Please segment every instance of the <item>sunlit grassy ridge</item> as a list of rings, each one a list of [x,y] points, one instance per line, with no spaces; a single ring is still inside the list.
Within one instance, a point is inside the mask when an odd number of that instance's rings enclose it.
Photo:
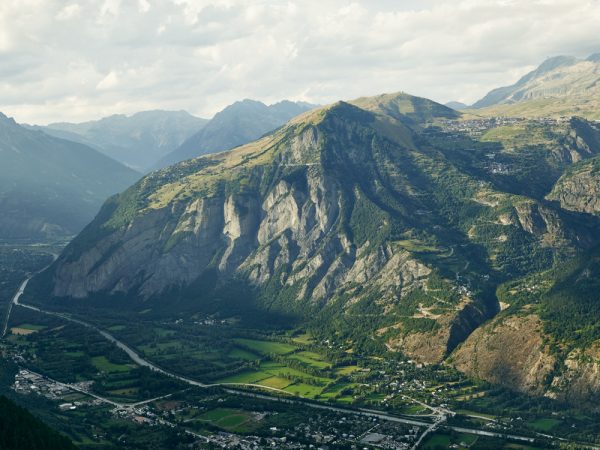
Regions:
[[[529,146],[542,145],[555,145],[556,141],[556,137],[566,134],[567,130],[566,125],[560,126],[547,127],[539,124],[528,122],[507,126],[502,126],[491,129],[484,134],[481,139],[484,142],[501,142],[507,150],[508,149],[525,145]]]
[[[275,154],[277,138],[270,136],[231,151],[210,155],[203,157],[212,163],[201,170],[173,182],[164,184],[155,192],[150,195],[148,207],[154,209],[162,208],[173,201],[182,199],[195,194],[200,194],[209,197],[215,194],[219,183],[230,181],[240,174],[241,169],[250,170],[256,166],[265,165],[272,162]]]
[[[527,118],[546,117],[561,117],[580,116],[592,120],[600,120],[600,99],[592,97],[583,98],[573,97],[567,98],[544,98],[526,101],[518,103],[496,105],[479,109],[466,109],[461,112],[483,117],[493,117],[497,116],[506,117],[523,117]]]
[[[297,159],[287,161],[282,159],[282,154],[288,150],[292,139],[311,127],[318,127],[323,120],[337,108],[345,108],[345,105],[356,105],[355,114],[360,114],[372,121],[374,126],[382,135],[404,146],[413,147],[412,131],[398,119],[413,121],[441,117],[454,117],[458,114],[449,109],[435,104],[426,100],[404,95],[388,94],[371,99],[365,98],[358,99],[349,103],[339,102],[302,114],[275,132],[256,141],[228,151],[208,155],[182,163],[152,174],[133,188],[134,192],[125,193],[124,196],[135,197],[137,211],[162,208],[173,202],[200,196],[210,197],[215,195],[225,183],[230,183],[234,180],[243,186],[249,184],[252,171],[258,167],[282,162],[286,165],[314,164],[319,162],[319,149],[312,154],[303,154]],[[144,192],[150,193],[145,197]]]
[[[449,119],[457,119],[461,114],[449,108],[424,98],[412,96],[404,93],[391,93],[370,97],[362,97],[352,101],[350,103],[363,109],[393,117],[397,119],[403,118],[408,119],[414,124],[432,122],[440,118]]]

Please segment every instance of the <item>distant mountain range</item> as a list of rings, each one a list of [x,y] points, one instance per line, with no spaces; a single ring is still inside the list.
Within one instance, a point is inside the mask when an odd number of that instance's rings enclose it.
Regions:
[[[472,108],[477,110],[477,114],[530,117],[543,116],[566,116],[577,115],[594,119],[600,119],[600,52],[585,59],[580,59],[570,56],[559,56],[547,59],[538,68],[524,76],[513,85],[494,89],[483,98],[475,103]]]
[[[98,120],[81,123],[53,123],[47,126],[37,126],[33,127],[53,136],[85,144],[138,171],[144,172],[151,168],[157,161],[178,147],[188,138],[200,130],[209,121],[195,117],[184,111],[166,111],[156,110],[139,112],[130,116],[120,115],[114,115]]]
[[[20,125],[5,116],[0,116],[0,153],[2,160],[0,171],[0,239],[41,239],[71,235],[78,232],[94,217],[100,206],[109,196],[125,189],[141,176],[141,172],[204,154],[227,149],[249,142],[278,127],[291,118],[313,107],[308,104],[285,101],[269,106],[257,101],[246,100],[230,105],[209,121],[197,118],[185,112],[147,111],[128,116],[116,115],[84,123],[56,123],[45,126]]]
[[[27,126],[43,131],[49,135],[87,145],[138,171],[143,172],[165,167],[178,162],[205,154],[229,149],[256,139],[280,126],[295,116],[314,107],[308,103],[284,101],[268,106],[258,101],[250,100],[242,100],[230,105],[209,120],[197,118],[184,111],[146,111],[137,113],[131,116],[115,115],[98,120],[81,123],[55,123],[45,126]]]
[[[227,150],[252,141],[279,127],[295,116],[315,107],[315,105],[299,102],[284,101],[268,106],[261,102],[247,99],[234,103],[215,115],[202,129],[188,139],[178,148],[160,160],[154,167],[156,169],[166,167],[184,160],[219,151]]]
[[[0,113],[0,239],[41,239],[76,234],[94,217],[103,202],[111,195],[121,191],[137,180],[141,174],[83,144],[53,137],[41,131],[28,129],[19,125],[13,120]]]
[[[456,101],[452,101],[447,103],[444,105],[455,110],[460,110],[468,108],[469,106],[461,102]]]

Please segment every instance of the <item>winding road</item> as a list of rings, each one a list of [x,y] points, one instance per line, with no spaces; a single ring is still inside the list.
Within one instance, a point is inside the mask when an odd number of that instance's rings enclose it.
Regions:
[[[51,266],[55,262],[58,257],[58,254],[52,253],[51,254],[53,258],[51,262],[36,272],[30,275],[22,282],[17,291],[9,303],[4,322],[1,335],[0,337],[3,338],[5,337],[8,327],[9,319],[14,305],[17,304],[31,278],[36,275],[42,272]]]
[[[458,427],[443,424],[447,416],[441,411],[424,403],[418,402],[441,414],[434,423],[394,416],[383,412],[364,408],[349,408],[338,406],[334,406],[293,398],[286,398],[234,389],[230,386],[249,387],[277,392],[289,396],[290,394],[280,389],[254,384],[228,383],[221,383],[207,384],[173,373],[161,368],[144,358],[133,349],[106,331],[84,321],[74,318],[62,313],[44,310],[38,307],[19,302],[29,281],[36,274],[32,274],[24,280],[13,297],[7,313],[2,336],[5,335],[13,306],[19,306],[39,313],[57,317],[70,322],[75,323],[95,331],[124,351],[135,363],[156,372],[181,381],[191,386],[202,388],[219,387],[229,394],[256,398],[271,401],[275,401],[307,407],[314,409],[326,410],[340,413],[370,417],[401,424],[422,427],[426,429],[419,442],[430,432],[438,428],[450,429],[458,432],[484,436],[502,438],[531,443],[535,442],[534,438],[478,429]],[[124,407],[125,405],[95,395],[90,392],[81,392],[119,407]],[[155,399],[136,403],[129,406],[147,403]],[[60,383],[71,389],[75,389],[71,385]],[[444,413],[453,414],[448,410],[443,410]],[[45,268],[35,273],[42,272]]]
[[[9,319],[12,312],[12,309],[17,300],[23,293],[25,288],[31,278],[27,278],[19,287],[15,295],[9,304],[6,313],[2,331],[1,337],[4,338],[6,334],[8,327]]]

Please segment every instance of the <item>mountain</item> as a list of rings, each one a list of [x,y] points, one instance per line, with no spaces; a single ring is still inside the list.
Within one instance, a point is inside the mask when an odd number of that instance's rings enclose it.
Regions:
[[[0,448],[4,449],[19,450],[59,450],[76,449],[75,445],[66,437],[49,428],[48,426],[32,415],[26,410],[18,406],[6,397],[2,395],[0,398]]]
[[[114,115],[95,121],[80,123],[54,123],[44,127],[35,127],[53,136],[81,143],[96,149],[110,157],[138,171],[146,171],[160,159],[181,145],[184,141],[202,128],[209,121],[195,117],[184,111],[165,111],[157,110],[140,112],[130,116],[120,115]]]
[[[178,148],[163,158],[154,167],[161,168],[204,154],[227,150],[252,141],[279,127],[295,116],[315,107],[307,103],[284,101],[268,106],[260,102],[252,100],[242,100],[234,103],[215,115],[201,130],[189,138]]]
[[[575,165],[571,168],[560,178],[547,197],[550,200],[558,201],[562,208],[573,211],[583,212],[600,215],[600,158],[597,157],[592,159],[583,161]]]
[[[103,202],[111,195],[126,188],[139,178],[140,174],[84,145],[52,137],[40,131],[26,129],[0,113],[0,218],[0,236],[4,239],[41,239],[46,237],[72,235],[81,230],[94,216]]]
[[[502,103],[514,103],[524,100],[547,94],[551,94],[551,92],[544,93],[544,87],[539,85],[544,83],[548,78],[553,79],[552,75],[557,70],[569,68],[575,65],[579,62],[576,58],[567,56],[557,56],[546,60],[535,70],[527,74],[520,79],[513,85],[494,89],[483,98],[475,103],[472,107],[481,108]]]
[[[594,62],[600,62],[600,53],[596,53],[591,55],[585,60],[589,61]]]
[[[493,120],[465,121],[458,112],[429,100],[402,94],[389,94],[330,105],[298,116],[273,133],[231,151],[205,155],[150,174],[123,193],[107,201],[94,221],[71,243],[51,268],[32,282],[41,299],[145,309],[151,306],[167,315],[174,311],[255,310],[283,313],[293,321],[302,321],[318,339],[338,338],[359,350],[375,345],[406,354],[418,361],[437,364],[450,356],[505,307],[496,294],[498,287],[557,267],[590,250],[599,241],[600,223],[590,215],[568,210],[544,198],[573,163],[600,156],[599,131],[588,120]]]
[[[452,364],[472,376],[528,393],[580,404],[596,409],[600,394],[600,340],[598,300],[600,272],[600,247],[596,246],[572,259],[562,262],[547,270],[537,271],[502,284],[496,292],[504,310],[491,321],[475,331],[452,355]],[[569,123],[579,136],[586,136],[587,143],[554,183],[545,198],[565,210],[583,214],[579,220],[597,224],[596,216],[600,215],[600,157],[596,154],[600,145],[600,125],[572,118]],[[579,156],[586,153],[590,156],[580,160]]]
[[[538,68],[524,76],[513,85],[492,90],[483,98],[473,105],[476,114],[528,117],[545,116],[568,116],[577,115],[600,120],[600,59],[597,53],[584,60],[568,56],[560,56],[547,59]]]
[[[461,110],[468,108],[468,105],[465,104],[461,102],[456,101],[452,101],[445,104],[445,106],[446,106],[453,109],[458,111]]]
[[[473,376],[528,393],[581,404],[597,411],[600,398],[600,341],[598,292],[600,288],[600,246],[550,271],[540,272],[504,285],[499,290],[499,298],[505,302],[506,309],[491,321],[473,333],[453,355],[453,363],[461,370]]]

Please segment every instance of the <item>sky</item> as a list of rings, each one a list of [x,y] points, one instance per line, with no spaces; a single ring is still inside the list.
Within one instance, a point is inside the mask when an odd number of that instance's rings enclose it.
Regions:
[[[45,124],[58,121],[80,122],[114,114],[128,114],[147,109],[185,110],[206,119],[236,100],[250,98],[272,103],[282,99],[299,100],[320,104],[398,90],[444,102],[456,100],[471,104],[493,88],[513,83],[548,57],[564,54],[583,57],[600,51],[600,0],[218,0],[0,0],[0,111],[23,123]]]

